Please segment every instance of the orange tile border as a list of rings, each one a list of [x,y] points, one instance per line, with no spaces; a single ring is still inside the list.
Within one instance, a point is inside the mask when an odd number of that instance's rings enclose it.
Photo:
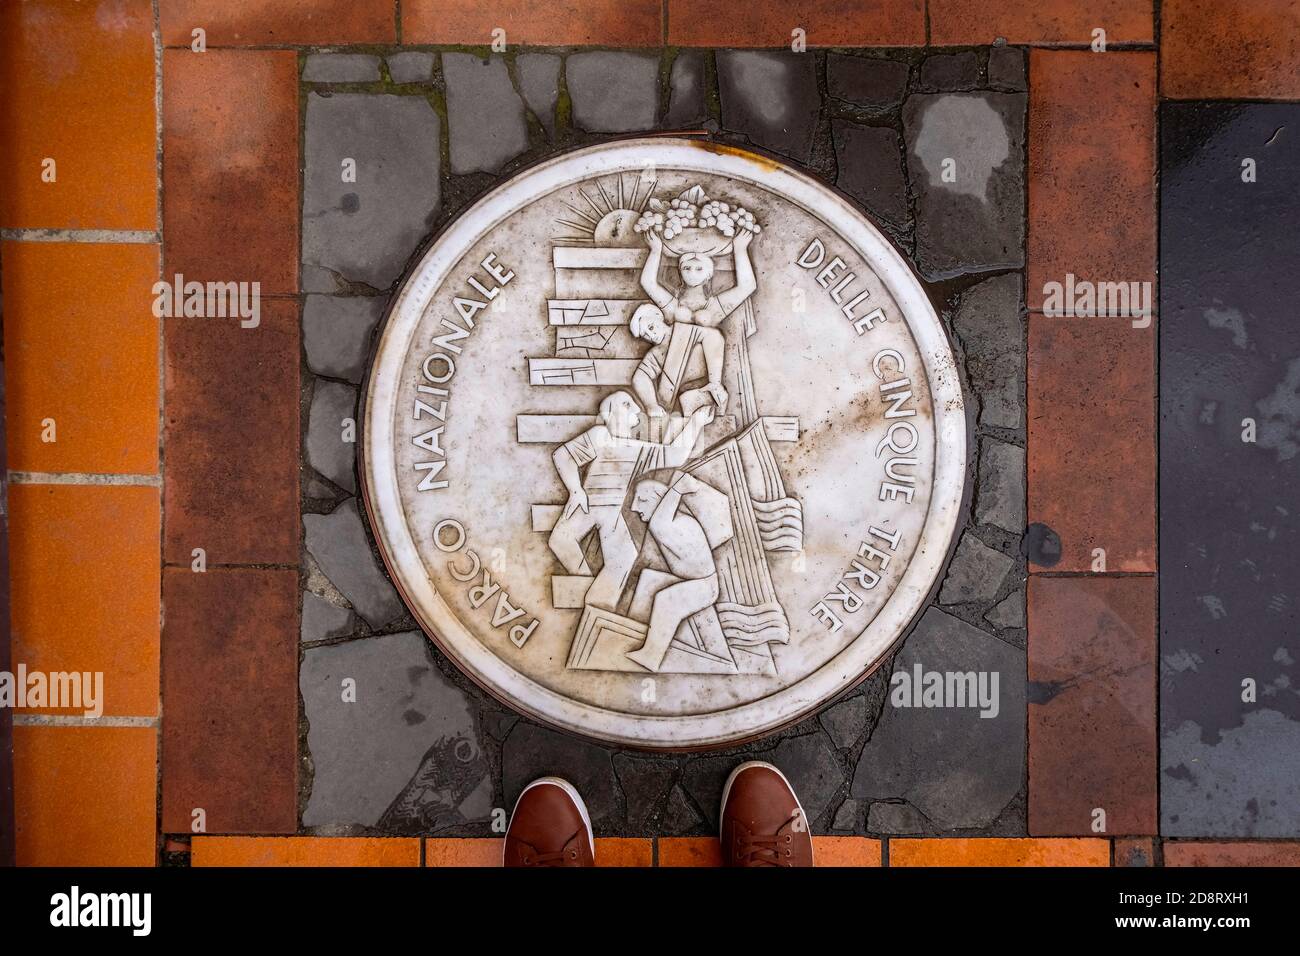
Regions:
[[[991,5],[983,0],[928,0],[931,46],[992,44],[999,36],[1012,44],[1038,44],[1042,43],[1091,44],[1093,28],[1105,29],[1107,44],[1152,42],[1154,31],[1152,0],[1091,0],[1087,4],[1072,0],[1007,0]]]
[[[158,246],[150,244],[68,243],[8,241],[0,244],[0,268],[3,272],[8,466],[17,471],[157,474],[159,465],[158,320],[152,313],[153,287],[159,276]],[[46,441],[49,419],[53,420],[53,441]]]
[[[874,868],[883,866],[881,840],[854,836],[814,836],[814,865],[820,867],[863,867]]]
[[[667,0],[668,46],[791,48],[794,28],[804,29],[807,47],[923,46],[926,41],[924,0],[875,0],[868,4],[853,0],[748,0],[742,15],[729,16],[720,10],[715,0]]]
[[[497,0],[492,5],[476,0],[402,0],[402,42],[408,44],[458,44],[486,46],[493,41],[493,29],[503,29],[508,46],[596,45],[614,47],[653,47],[662,44],[662,0],[549,0],[545,4],[532,0]]]
[[[1297,99],[1300,93],[1300,0],[1263,3],[1255,0],[1163,0],[1161,8],[1161,93],[1166,97],[1186,99]]]
[[[109,716],[155,716],[159,708],[160,604],[159,490],[153,487],[13,484],[9,488],[13,665],[25,664],[29,671],[103,672],[102,713]],[[84,715],[84,709],[28,708],[19,713]]]
[[[427,838],[425,842],[425,867],[498,867],[502,866],[503,838]],[[607,838],[597,837],[595,843],[596,866],[600,868],[648,867],[653,866],[653,841],[648,838]]]
[[[596,838],[595,859],[597,867],[608,868],[649,867],[654,866],[654,840],[647,838]]]
[[[0,86],[7,92],[0,113],[0,141],[6,144],[4,170],[0,175],[0,224],[3,228],[153,230],[157,229],[157,182],[154,48],[151,0],[86,0],[77,4],[60,0],[31,0],[0,4],[0,36],[5,38],[0,64]],[[54,182],[44,181],[45,159],[54,159]]]
[[[281,837],[195,836],[191,845],[191,867],[420,867],[420,840],[415,838],[315,837]]]
[[[14,727],[14,796],[17,864],[21,866],[154,866],[156,856],[156,799],[157,731],[150,727],[62,726],[19,726]]]
[[[396,7],[393,0],[164,0],[160,4],[160,24],[164,45],[190,47],[194,27],[204,28],[207,46],[369,44],[391,43],[396,41],[395,16]]]
[[[1166,841],[1163,845],[1163,858],[1165,867],[1300,867],[1300,841],[1262,841],[1258,842],[1234,841],[1200,842],[1190,841]]]
[[[924,838],[920,839],[891,839],[889,846],[889,867],[933,866],[942,867],[1018,867],[1033,866],[1106,867],[1110,865],[1110,841],[1105,839],[1079,838]]]
[[[657,839],[658,859],[658,867],[720,867],[722,863],[721,849],[717,837],[662,837]]]

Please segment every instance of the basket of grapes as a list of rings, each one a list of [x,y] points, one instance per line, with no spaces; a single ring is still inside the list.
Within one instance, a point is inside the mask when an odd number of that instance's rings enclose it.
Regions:
[[[744,207],[708,198],[701,187],[697,185],[666,202],[653,197],[634,227],[635,232],[643,234],[653,232],[662,238],[665,251],[671,255],[695,254],[712,257],[730,252],[735,234],[742,229],[756,234],[762,229]]]

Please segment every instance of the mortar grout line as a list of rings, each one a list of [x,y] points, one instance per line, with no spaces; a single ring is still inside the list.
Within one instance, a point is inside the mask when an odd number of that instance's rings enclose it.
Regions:
[[[63,715],[14,714],[13,718],[14,726],[95,727],[137,727],[158,728],[161,724],[161,717],[106,716],[94,717]]]
[[[0,229],[0,240],[25,242],[64,242],[142,244],[160,244],[162,235],[156,230],[115,230],[99,229],[85,230],[63,229]]]
[[[162,477],[157,474],[126,474],[57,472],[53,473],[20,471],[10,471],[8,476],[11,484],[24,485],[61,485],[162,487]]]

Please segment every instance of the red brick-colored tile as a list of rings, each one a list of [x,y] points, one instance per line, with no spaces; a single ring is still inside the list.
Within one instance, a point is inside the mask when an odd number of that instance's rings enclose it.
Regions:
[[[157,229],[157,186],[154,52],[151,0],[87,0],[78,4],[59,0],[29,0],[0,4],[0,37],[4,38],[4,54],[0,59],[0,142],[5,143],[5,159],[0,177],[0,227],[15,228],[153,230]],[[46,158],[55,160],[53,183],[41,179]]]
[[[641,838],[596,838],[595,859],[597,867],[621,868],[628,867],[653,867],[653,840]]]
[[[194,809],[206,811],[206,834],[294,833],[297,822],[297,754],[298,574],[292,570],[209,569],[206,573],[167,569],[162,576],[165,617],[162,694],[165,713],[162,740],[163,829],[167,832],[191,832]]]
[[[155,862],[156,830],[156,730],[150,727],[56,726],[18,726],[14,728],[14,773],[17,864],[25,866],[152,866]]]
[[[292,51],[211,50],[202,54],[168,49],[163,58],[164,272],[168,278],[180,272],[186,280],[259,282],[261,295],[298,292],[299,223],[298,116],[297,55]]]
[[[1035,314],[1029,316],[1028,395],[1028,521],[1045,524],[1060,537],[1061,558],[1051,571],[1101,571],[1097,549],[1105,550],[1105,571],[1155,571],[1155,405],[1155,325],[1135,330],[1127,318],[1058,318]],[[1031,562],[1030,571],[1044,569]]]
[[[1154,834],[1157,830],[1157,794],[1155,577],[1030,577],[1028,594],[1029,756],[1029,832],[1034,835]],[[1093,830],[1096,810],[1104,811],[1104,830]]]
[[[893,839],[889,846],[889,866],[894,867],[917,866],[956,867],[1025,867],[1029,866],[1106,867],[1110,865],[1110,843],[1103,839],[1072,839],[990,838],[986,839],[935,838],[931,839]]]
[[[919,46],[925,43],[925,12],[922,0],[874,0],[870,4],[848,0],[755,0],[745,4],[743,14],[721,10],[715,0],[667,0],[669,45],[692,46],[791,48],[794,29],[803,29],[808,47],[847,46]]]
[[[843,836],[813,836],[814,862],[817,867],[880,867],[882,863],[882,846],[879,840],[861,837]]]
[[[1027,300],[1032,311],[1043,308],[1045,283],[1066,283],[1067,272],[1089,282],[1154,281],[1156,268],[1155,111],[1155,57],[1152,53],[1032,50],[1030,66]]]
[[[252,837],[195,837],[191,850],[191,867],[420,867],[420,841],[414,838]]]
[[[165,437],[165,560],[189,567],[195,547],[205,549],[208,564],[297,564],[299,557],[299,323],[297,302],[283,299],[262,299],[260,326],[243,329],[237,319],[166,318]]]
[[[1113,865],[1117,867],[1149,867],[1154,866],[1154,843],[1153,839],[1133,838],[1121,838],[1113,841]]]
[[[366,44],[390,43],[396,40],[394,0],[165,0],[160,5],[160,18],[163,41],[166,45],[191,47],[195,27],[205,29],[207,46]]]
[[[3,271],[9,468],[22,471],[156,474],[158,468],[158,321],[151,312],[152,288],[158,277],[158,249],[155,245],[27,242],[0,243],[0,265]],[[48,425],[53,420],[52,442]]]
[[[658,839],[658,866],[663,867],[720,867],[722,863],[721,849],[717,837],[672,837]]]
[[[15,667],[24,663],[29,671],[102,673],[101,713],[110,716],[155,716],[158,712],[159,662],[159,492],[151,487],[10,484],[12,658]],[[87,715],[85,707],[56,708],[27,708],[28,713]]]
[[[660,45],[662,41],[662,6],[660,0],[553,0],[545,4],[527,0],[502,0],[489,4],[474,0],[402,0],[402,38],[404,43],[487,45],[493,41],[493,30],[504,29],[507,45],[590,45],[643,47]]]
[[[1210,866],[1215,867],[1300,867],[1300,841],[1254,842],[1172,842],[1166,841],[1163,845],[1164,866],[1177,867]]]
[[[1153,0],[1091,0],[1087,4],[1074,0],[1008,0],[995,4],[973,0],[929,0],[931,43],[935,46],[989,44],[1000,36],[1013,44],[1061,43],[1066,44],[1092,44],[1094,29],[1105,29],[1107,44],[1143,42],[1150,43],[1153,37]]]
[[[1163,0],[1161,11],[1161,92],[1166,97],[1191,99],[1300,98],[1300,0],[1178,0]]]

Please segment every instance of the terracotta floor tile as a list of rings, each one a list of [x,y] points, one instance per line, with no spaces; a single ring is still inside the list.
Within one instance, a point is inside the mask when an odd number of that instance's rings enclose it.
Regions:
[[[0,268],[3,272],[9,468],[22,471],[156,474],[158,469],[158,321],[151,312],[151,289],[158,277],[158,249],[155,245],[7,242],[0,244]],[[53,441],[48,441],[48,420],[53,419]]]
[[[1008,0],[992,5],[981,0],[928,0],[931,43],[936,46],[987,44],[1002,36],[1010,44],[1058,43],[1091,44],[1095,28],[1105,29],[1107,44],[1140,42],[1151,43],[1153,36],[1153,0],[1089,0],[1088,4],[1073,0]]]
[[[493,40],[492,30],[504,29],[507,45],[589,45],[634,47],[657,46],[662,42],[662,8],[660,0],[556,0],[543,4],[525,0],[501,0],[490,5],[475,0],[403,0],[401,12],[403,43],[488,45]]]
[[[297,829],[298,659],[298,576],[295,570],[210,569],[204,574],[185,569],[167,569],[163,576],[165,619],[163,666],[164,719],[162,745],[163,829],[171,833],[192,833],[192,810],[202,808],[206,815],[206,834],[292,833]]]
[[[391,43],[396,39],[394,0],[165,0],[159,5],[162,33],[165,45],[190,47],[194,27],[205,29],[207,46],[363,44]]]
[[[273,837],[195,837],[191,850],[191,867],[418,867],[420,863],[420,841],[413,838]]]
[[[1300,0],[1163,0],[1161,8],[1161,92],[1165,97],[1191,99],[1300,99]]]
[[[1155,577],[1095,577],[1030,577],[1028,594],[1029,706],[1029,832],[1036,836],[1056,835],[1153,834],[1157,832],[1156,676]],[[1097,808],[1105,811],[1104,830],[1093,830]]]
[[[29,672],[102,672],[102,712],[110,716],[155,716],[158,712],[159,662],[159,492],[151,487],[13,484],[9,486],[13,664],[25,664]],[[84,715],[85,707],[29,709],[23,712]]]
[[[936,838],[932,839],[893,839],[889,846],[889,866],[894,867],[912,866],[979,867],[1068,866],[1106,867],[1110,865],[1110,842],[1103,839],[1072,839],[990,838],[986,839]]]
[[[165,320],[166,368],[165,425],[165,557],[168,562],[189,567],[194,548],[204,548],[208,564],[299,563],[299,325],[297,304],[291,300],[262,300],[261,326],[247,329],[230,319],[174,318]]]
[[[425,867],[498,867],[502,866],[503,840],[499,838],[434,838],[425,840]]]
[[[1154,281],[1156,265],[1156,225],[1155,58],[1153,53],[1032,50],[1030,66],[1027,302],[1031,311],[1043,308],[1045,283],[1066,283],[1068,273],[1090,282]]]
[[[156,730],[148,727],[83,727],[19,726],[14,728],[15,803],[17,862],[20,866],[152,866],[155,862],[156,830]]]
[[[925,44],[925,12],[922,0],[876,0],[869,4],[847,0],[797,0],[793,2],[774,0],[753,0],[745,5],[743,14],[727,16],[714,0],[667,0],[669,45],[723,47],[769,47],[790,49],[793,40],[792,31],[798,28],[805,30],[807,47],[848,46],[919,46]]]
[[[1105,571],[1155,571],[1155,322],[1147,329],[1133,329],[1130,320],[1119,318],[1052,318],[1034,313],[1029,317],[1028,388],[1028,521],[1047,525],[1059,537],[1061,558],[1056,564],[1030,562],[1030,570],[1091,571],[1097,558],[1096,549],[1105,550]]]
[[[652,839],[632,838],[596,838],[595,857],[597,867],[619,868],[630,867],[653,867],[653,843]]]
[[[6,93],[0,112],[0,142],[5,143],[5,160],[0,178],[0,227],[9,228],[153,230],[157,228],[157,183],[154,55],[151,0],[87,0],[78,4],[59,0],[29,0],[0,5],[0,36],[4,36],[4,56],[0,58],[0,86]],[[53,183],[42,180],[47,157],[55,161]]]
[[[1259,842],[1198,842],[1166,841],[1163,845],[1164,866],[1173,867],[1206,866],[1218,867],[1300,867],[1300,842],[1294,841]]]
[[[709,837],[671,837],[658,839],[658,867],[718,867],[722,865],[721,849],[717,838]]]
[[[838,836],[813,836],[815,866],[823,867],[880,867],[882,863],[882,846],[879,840],[860,837]]]
[[[167,50],[163,59],[164,274],[169,278],[179,271],[187,280],[259,282],[261,295],[298,292],[299,210],[297,54],[292,51],[211,50],[200,55],[186,50]]]

